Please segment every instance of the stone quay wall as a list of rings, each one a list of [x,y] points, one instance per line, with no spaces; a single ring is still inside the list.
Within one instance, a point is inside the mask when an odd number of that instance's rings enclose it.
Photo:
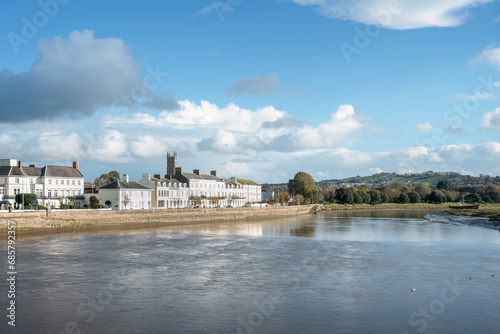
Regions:
[[[133,227],[148,226],[158,226],[181,225],[206,222],[225,221],[231,221],[277,217],[295,216],[309,213],[312,208],[309,204],[304,206],[270,207],[254,207],[232,208],[181,209],[123,210],[119,211],[105,210],[53,210],[49,212],[43,211],[0,213],[0,228],[7,228],[8,221],[16,222],[16,230],[25,231],[75,230],[93,228],[108,228],[116,226],[129,226]]]

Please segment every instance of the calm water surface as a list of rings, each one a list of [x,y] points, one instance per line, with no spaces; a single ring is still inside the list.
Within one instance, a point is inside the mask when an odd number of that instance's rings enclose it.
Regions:
[[[486,228],[449,224],[423,219],[423,212],[399,211],[394,212],[345,212],[305,216],[300,218],[191,226],[187,228],[162,228],[48,236],[28,238],[17,242],[17,262],[18,278],[16,290],[17,320],[15,330],[6,324],[7,284],[1,294],[4,313],[0,333],[381,333],[500,333],[500,232]],[[7,245],[2,241],[2,253]]]

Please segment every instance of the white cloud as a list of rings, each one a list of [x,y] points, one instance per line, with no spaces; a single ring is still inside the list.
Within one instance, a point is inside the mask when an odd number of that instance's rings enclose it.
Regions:
[[[135,156],[141,158],[158,157],[164,157],[166,150],[166,144],[165,142],[154,137],[150,135],[140,135],[137,139],[132,141],[130,145],[131,153]]]
[[[500,69],[500,47],[497,47],[489,46],[473,59],[474,62],[487,62],[494,66],[495,66]],[[497,82],[494,86],[498,87],[499,82]]]
[[[483,122],[482,127],[487,129],[500,130],[500,108],[497,108],[493,111],[488,112],[483,115]]]
[[[439,1],[431,0],[401,0],[397,1],[379,0],[294,0],[292,1],[303,6],[313,6],[317,8],[321,14],[331,18],[351,21],[393,29],[399,29],[399,30],[429,27],[452,27],[462,25],[469,16],[467,10],[478,5],[494,1],[492,0],[443,0]]]
[[[110,121],[114,123],[119,122],[148,125],[153,125],[161,127],[168,127],[180,129],[193,129],[203,127],[215,128],[241,132],[252,132],[261,127],[262,123],[267,122],[273,122],[284,116],[285,112],[278,110],[271,106],[260,108],[255,111],[241,108],[232,103],[223,108],[209,102],[202,100],[200,104],[186,100],[178,102],[180,106],[179,110],[172,112],[161,112],[157,118],[145,113],[135,114],[133,119],[120,119],[122,120],[111,119]]]
[[[379,174],[384,172],[384,170],[380,168],[376,167],[374,168],[369,168],[369,173],[373,175],[375,174]]]
[[[142,80],[139,74],[140,64],[133,58],[127,45],[120,39],[113,38],[95,39],[91,30],[73,31],[67,39],[57,37],[40,41],[38,45],[38,55],[37,59],[28,72],[13,74],[10,70],[5,68],[0,71],[0,114],[4,122],[23,122],[27,120],[50,120],[65,115],[74,118],[93,114],[98,106],[112,106],[123,94],[131,94],[133,88],[143,84]]]
[[[88,147],[87,151],[87,155],[90,159],[105,162],[113,162],[120,163],[129,162],[133,161],[133,157],[130,154],[126,137],[118,131],[114,130],[110,130],[105,133],[95,145]]]
[[[434,129],[434,126],[429,122],[424,122],[426,123],[421,123],[416,125],[416,129],[419,131],[423,132],[432,133]]]
[[[307,148],[335,147],[356,137],[355,133],[360,131],[366,125],[362,124],[356,115],[352,105],[341,105],[336,112],[332,113],[327,121],[318,125],[316,128],[309,125],[305,125],[299,128],[295,131],[276,138],[272,146],[278,150],[282,150],[286,151]]]
[[[201,140],[198,144],[198,148],[201,150],[210,150],[222,153],[233,153],[237,150],[242,148],[238,144],[237,140],[234,134],[231,132],[223,130],[218,130],[209,138]]]

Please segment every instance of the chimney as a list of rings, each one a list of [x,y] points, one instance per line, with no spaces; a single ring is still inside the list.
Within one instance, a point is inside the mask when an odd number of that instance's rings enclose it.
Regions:
[[[142,174],[142,177],[148,179],[149,181],[150,177],[150,174],[146,173]]]
[[[216,170],[214,170],[210,172],[211,175],[216,177],[217,175]]]
[[[73,162],[73,168],[77,169],[78,171],[79,169],[79,163],[77,162]]]
[[[21,168],[22,168],[22,161],[18,161],[18,167]]]
[[[193,173],[198,175],[199,177],[200,173],[200,169],[195,169],[194,168]]]
[[[182,174],[182,168],[180,167],[176,167],[175,170],[175,175],[179,175]]]
[[[36,167],[35,164],[30,164],[29,167]]]
[[[154,178],[161,179],[161,175],[159,174],[154,174]]]
[[[168,174],[166,176],[165,174],[165,179],[170,180],[172,180],[172,175]]]
[[[128,174],[124,174],[122,175],[125,182],[129,182],[129,175]]]

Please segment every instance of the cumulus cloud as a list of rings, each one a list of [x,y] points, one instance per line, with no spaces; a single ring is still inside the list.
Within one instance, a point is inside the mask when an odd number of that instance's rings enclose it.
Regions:
[[[500,108],[497,108],[493,111],[488,112],[483,115],[483,122],[482,127],[486,129],[499,130],[500,130]]]
[[[132,56],[128,47],[121,39],[113,38],[95,39],[91,30],[73,31],[67,40],[59,36],[53,39],[41,40],[38,45],[38,58],[28,72],[15,74],[5,68],[0,71],[0,114],[3,120],[9,122],[21,122],[36,119],[53,119],[62,115],[73,117],[92,114],[98,106],[110,106],[123,94],[129,94],[135,86],[142,84],[139,73],[140,67],[138,63]]]
[[[200,141],[197,146],[199,150],[210,150],[222,153],[231,153],[235,152],[238,148],[238,143],[235,135],[231,132],[223,130],[218,130],[209,138],[207,138]]]
[[[90,159],[98,161],[107,162],[115,162],[120,163],[133,161],[133,157],[131,156],[128,147],[127,137],[118,131],[114,130],[109,130],[102,136],[97,144],[93,147],[89,147],[87,151],[87,155]]]
[[[362,129],[365,125],[356,116],[353,105],[341,105],[336,112],[332,113],[327,121],[318,125],[317,127],[313,127],[307,124],[297,129],[294,132],[283,135],[275,139],[272,145],[276,150],[283,151],[288,151],[303,148],[335,147],[349,140],[352,134]]]
[[[212,103],[202,100],[200,104],[187,100],[179,101],[179,109],[173,112],[163,111],[157,117],[147,113],[138,113],[130,117],[118,119],[114,118],[109,121],[116,123],[126,123],[146,125],[160,127],[167,127],[177,129],[197,129],[202,128],[223,129],[231,131],[248,132],[253,132],[260,127],[263,122],[274,122],[283,117],[285,112],[278,110],[271,106],[260,108],[254,111],[242,108],[232,103],[222,108]]]
[[[146,158],[162,156],[164,155],[167,149],[166,147],[166,143],[163,141],[150,135],[141,135],[135,140],[131,141],[130,146],[132,154],[136,157],[142,158]]]
[[[286,87],[282,86],[276,74],[270,74],[265,76],[257,74],[251,77],[242,79],[235,82],[225,89],[225,93],[229,96],[242,95],[267,96],[279,94],[284,90],[286,90],[297,95],[305,95],[305,92],[297,87],[291,86]]]
[[[485,62],[489,63],[494,66],[496,66],[499,70],[500,68],[500,47],[497,47],[489,46],[473,59],[474,62]],[[498,82],[494,85],[497,87]]]
[[[379,26],[385,28],[402,30],[429,27],[452,27],[462,25],[469,16],[468,11],[470,8],[493,1],[494,0],[444,0],[440,1],[430,0],[422,0],[418,1],[410,0],[389,1],[385,0],[291,0],[294,2],[303,6],[314,6],[321,14],[331,18],[352,21],[366,24]]]
[[[426,123],[421,123],[416,125],[416,128],[418,131],[430,133],[434,130],[434,126],[429,122],[424,122]]]

